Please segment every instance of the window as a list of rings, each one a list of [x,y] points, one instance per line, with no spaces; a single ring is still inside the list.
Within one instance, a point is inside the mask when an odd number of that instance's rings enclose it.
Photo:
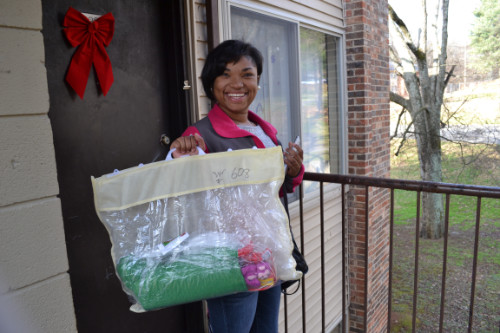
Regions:
[[[340,38],[320,30],[303,26],[298,22],[256,12],[231,5],[229,9],[230,30],[226,34],[227,38],[240,39],[253,44],[260,50],[264,58],[263,71],[260,82],[261,88],[250,109],[277,127],[279,140],[284,144],[294,140],[297,135],[301,135],[301,142],[304,152],[304,164],[308,172],[339,173],[343,172],[341,161],[342,116],[339,89],[339,46]],[[305,184],[305,192],[314,190],[311,184]]]
[[[236,7],[231,7],[231,38],[243,40],[252,44],[262,53],[264,60],[264,67],[259,84],[261,88],[250,108],[253,111],[277,128],[280,141],[284,144],[292,141],[300,132],[300,99],[297,93],[293,93],[299,91],[299,74],[297,70],[298,56],[297,51],[298,45],[296,24],[246,10]]]
[[[337,38],[321,32],[306,28],[300,28],[300,61],[301,83],[301,126],[304,150],[307,154],[305,158],[306,171],[330,173],[328,172],[338,173],[340,168],[339,163],[339,134],[340,130],[339,123],[339,114],[337,56]]]

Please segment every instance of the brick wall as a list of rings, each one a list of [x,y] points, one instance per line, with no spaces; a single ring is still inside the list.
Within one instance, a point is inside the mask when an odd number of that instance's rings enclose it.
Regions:
[[[348,174],[378,177],[388,177],[390,165],[389,135],[390,131],[389,108],[389,95],[390,83],[388,43],[389,39],[387,21],[387,0],[362,1],[358,0],[345,0],[348,101]],[[363,188],[352,187],[350,192],[349,219],[349,252],[350,313],[349,332],[381,332],[387,330],[387,302],[389,258],[389,205],[390,195],[387,190],[371,188],[367,191]],[[366,214],[365,200],[368,196],[368,214]],[[367,296],[366,310],[367,314],[365,324],[365,296]],[[368,262],[368,272],[364,270]]]

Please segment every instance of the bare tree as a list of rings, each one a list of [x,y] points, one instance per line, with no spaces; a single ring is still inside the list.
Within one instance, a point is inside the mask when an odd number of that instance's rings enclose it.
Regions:
[[[435,7],[429,6],[427,0],[422,0],[423,21],[420,27],[417,40],[414,40],[405,23],[389,4],[390,36],[391,41],[390,52],[391,59],[395,65],[397,74],[403,79],[409,98],[404,97],[391,91],[390,96],[391,101],[402,106],[402,112],[408,112],[411,117],[411,121],[404,133],[412,132],[416,138],[420,167],[421,179],[425,181],[442,182],[442,158],[440,130],[441,126],[441,110],[445,88],[453,72],[454,66],[450,71],[446,71],[448,32],[448,14],[449,0],[439,0],[433,1]],[[444,230],[444,208],[442,195],[431,193],[422,193],[422,221],[421,236],[425,238],[441,238]]]

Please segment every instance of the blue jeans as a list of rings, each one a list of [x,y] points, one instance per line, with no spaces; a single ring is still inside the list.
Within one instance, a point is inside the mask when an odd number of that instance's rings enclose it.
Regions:
[[[210,325],[213,333],[278,333],[278,320],[281,295],[281,288],[279,284],[267,290],[256,292],[244,292],[207,300]]]

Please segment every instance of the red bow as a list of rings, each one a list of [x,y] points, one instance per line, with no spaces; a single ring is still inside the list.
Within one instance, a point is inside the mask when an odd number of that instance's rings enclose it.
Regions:
[[[107,13],[96,20],[92,22],[84,15],[70,6],[65,16],[63,24],[65,35],[73,47],[80,45],[73,56],[69,69],[66,76],[66,80],[80,97],[83,98],[89,75],[93,63],[103,95],[107,94],[114,80],[112,70],[111,63],[105,48],[111,42],[114,31],[114,18],[111,13]]]

